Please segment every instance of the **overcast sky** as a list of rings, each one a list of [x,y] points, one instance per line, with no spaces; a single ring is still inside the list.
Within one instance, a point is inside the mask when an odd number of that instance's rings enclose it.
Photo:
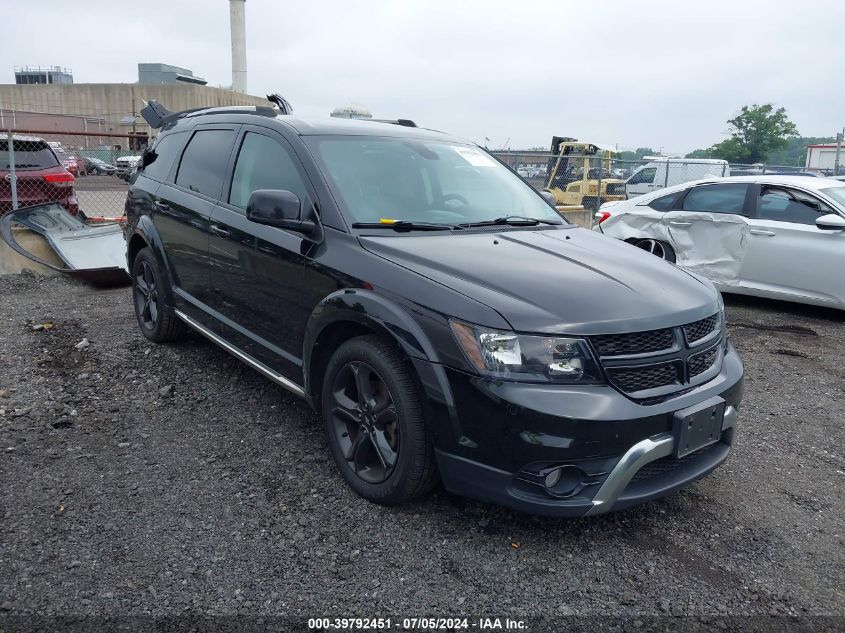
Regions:
[[[553,133],[630,149],[646,145],[667,152],[685,152],[723,140],[727,121],[743,104],[771,102],[785,107],[802,135],[832,135],[845,124],[845,3],[788,0],[683,2],[640,0],[636,2],[496,0],[318,1],[246,0],[248,92],[260,95],[278,91],[289,99],[298,115],[325,116],[336,106],[355,101],[366,105],[378,118],[406,118],[483,143],[488,136],[492,147],[547,146]],[[72,68],[75,82],[137,82],[137,62],[163,62],[188,68],[214,85],[231,84],[228,0],[147,0],[139,3],[93,0],[69,3],[64,0],[6,1],[3,8],[4,35],[0,40],[0,82],[14,83],[14,65],[59,65]]]

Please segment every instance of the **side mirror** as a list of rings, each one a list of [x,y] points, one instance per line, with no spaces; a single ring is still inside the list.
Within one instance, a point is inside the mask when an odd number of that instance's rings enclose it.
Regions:
[[[845,230],[845,218],[837,214],[828,214],[819,217],[816,221],[816,225],[820,230],[837,231]]]
[[[552,208],[556,208],[556,201],[554,195],[550,192],[545,190],[540,192],[543,198]]]
[[[303,218],[302,204],[298,196],[291,191],[283,190],[257,190],[252,192],[247,205],[246,214],[248,220],[257,223],[304,234],[310,237],[316,236],[320,233],[318,222],[310,218]]]

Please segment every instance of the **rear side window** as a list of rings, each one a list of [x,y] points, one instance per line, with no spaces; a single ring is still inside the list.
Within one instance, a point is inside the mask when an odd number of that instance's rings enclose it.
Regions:
[[[40,169],[54,167],[59,164],[56,157],[46,143],[42,141],[29,141],[14,139],[13,144],[15,168],[19,170]],[[8,140],[4,137],[0,142],[0,169],[7,170],[11,168]]]
[[[214,198],[218,198],[221,192],[223,180],[232,145],[235,137],[235,130],[200,130],[195,133],[189,142],[182,156],[176,180],[176,184],[195,192]]]
[[[143,170],[145,175],[160,180],[166,180],[176,157],[183,144],[185,136],[184,132],[170,134],[162,137],[156,144],[153,149],[155,153],[155,158],[152,163],[148,164]]]
[[[744,184],[718,184],[714,185],[705,185],[692,188],[684,199],[682,210],[735,214],[743,214],[744,206],[748,185]]]
[[[678,196],[678,192],[672,194],[659,197],[648,203],[648,206],[659,211],[667,211],[673,208],[675,201]]]
[[[245,209],[252,191],[263,189],[288,190],[296,194],[303,203],[303,209],[306,205],[307,190],[304,182],[287,150],[277,141],[261,134],[247,133],[241,146],[235,167],[229,201],[234,206]]]
[[[636,184],[653,183],[657,170],[655,166],[650,168],[645,168],[631,176],[631,177],[627,182],[627,184]]]

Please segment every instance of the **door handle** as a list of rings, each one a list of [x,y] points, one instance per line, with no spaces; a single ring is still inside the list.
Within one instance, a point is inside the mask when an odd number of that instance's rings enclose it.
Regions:
[[[775,236],[776,234],[775,232],[766,230],[758,229],[750,229],[749,233],[753,235],[766,236]]]
[[[216,235],[224,238],[230,236],[230,231],[227,230],[218,225],[210,225],[210,232]]]
[[[161,211],[166,211],[170,210],[170,206],[169,205],[165,203],[160,201],[156,201],[155,203],[155,207]]]
[[[672,226],[683,227],[688,227],[692,225],[692,223],[691,222],[679,221],[671,221],[668,223]]]

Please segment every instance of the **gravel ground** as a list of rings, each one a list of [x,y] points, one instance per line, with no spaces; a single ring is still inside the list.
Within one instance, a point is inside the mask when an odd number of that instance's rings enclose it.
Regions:
[[[466,614],[526,616],[795,615],[845,615],[845,458],[843,452],[845,393],[845,313],[757,300],[728,298],[729,330],[747,366],[747,391],[733,457],[711,476],[674,496],[620,513],[582,520],[554,520],[528,516],[439,492],[405,507],[386,508],[366,503],[345,486],[331,461],[318,417],[301,402],[196,335],[170,347],[149,345],[136,328],[127,288],[96,290],[61,279],[25,275],[0,278],[0,482],[0,615],[208,614],[409,616]],[[34,330],[33,325],[52,322],[52,329]]]

